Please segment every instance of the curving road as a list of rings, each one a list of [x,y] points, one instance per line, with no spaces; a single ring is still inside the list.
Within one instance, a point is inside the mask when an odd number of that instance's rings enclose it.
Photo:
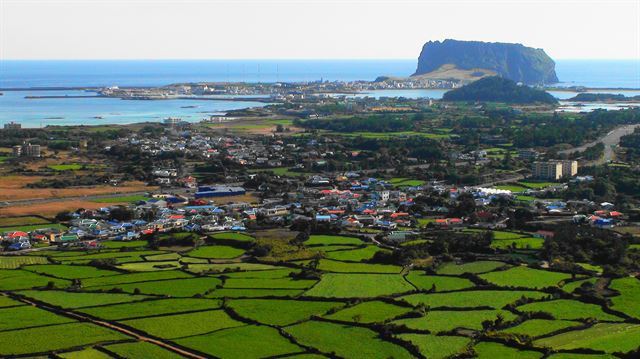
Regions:
[[[628,125],[620,126],[611,131],[597,140],[588,143],[581,146],[557,152],[560,154],[566,154],[568,155],[577,152],[585,151],[589,147],[591,147],[599,143],[603,143],[605,147],[603,158],[593,162],[600,164],[612,161],[615,154],[613,148],[619,144],[621,137],[632,133],[636,128],[640,128],[640,124],[636,124],[632,125]]]

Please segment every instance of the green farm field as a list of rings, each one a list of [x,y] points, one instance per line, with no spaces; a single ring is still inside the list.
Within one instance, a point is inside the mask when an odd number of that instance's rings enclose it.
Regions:
[[[428,269],[371,262],[374,254],[383,249],[349,236],[313,235],[304,247],[315,250],[317,260],[262,261],[251,254],[252,243],[261,241],[259,232],[250,235],[229,232],[215,234],[209,245],[193,248],[181,246],[150,250],[145,241],[105,242],[100,251],[46,249],[29,255],[0,255],[0,356],[83,358],[182,358],[176,350],[219,358],[315,358],[327,357],[356,358],[409,358],[413,357],[444,358],[455,354],[484,358],[541,358],[549,348],[560,352],[548,357],[573,358],[568,351],[586,350],[596,355],[629,355],[639,348],[637,316],[638,279],[630,277],[608,280],[596,271],[573,278],[569,274],[493,259],[447,262]],[[589,303],[576,290],[583,282],[596,283],[607,288],[607,300],[600,304]],[[528,339],[520,346],[484,339],[483,334],[497,338],[517,336]],[[495,232],[506,242],[523,233]]]

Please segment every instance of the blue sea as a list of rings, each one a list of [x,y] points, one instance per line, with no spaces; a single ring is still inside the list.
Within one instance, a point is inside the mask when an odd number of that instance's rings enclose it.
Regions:
[[[181,117],[189,121],[197,121],[229,110],[264,105],[259,102],[171,100],[161,101],[135,101],[100,98],[37,99],[24,99],[27,95],[92,95],[78,90],[39,91],[33,88],[68,87],[139,86],[160,86],[178,82],[219,81],[268,82],[295,82],[325,80],[334,81],[372,80],[381,75],[406,76],[414,72],[416,65],[416,60],[127,60],[105,61],[12,61],[0,61],[0,88],[31,88],[25,91],[4,91],[0,99],[0,124],[12,121],[21,122],[25,128],[52,125],[131,123],[149,121],[158,121],[166,117]],[[640,89],[640,60],[557,60],[556,70],[562,86],[579,86],[611,88]],[[361,95],[377,96],[392,96],[441,98],[443,90],[384,90]],[[575,95],[570,92],[553,93],[560,98],[567,98]],[[630,96],[638,91],[629,91]]]

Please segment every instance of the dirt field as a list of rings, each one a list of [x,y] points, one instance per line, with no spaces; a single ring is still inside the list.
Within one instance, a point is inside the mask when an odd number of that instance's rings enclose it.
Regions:
[[[7,201],[31,199],[62,198],[81,196],[99,195],[123,193],[150,191],[152,188],[145,186],[124,186],[120,187],[106,186],[99,186],[97,187],[65,188],[66,189],[38,189],[22,188],[6,190],[7,189],[0,188],[0,201]]]
[[[59,198],[90,195],[96,195],[116,193],[123,193],[145,191],[152,191],[157,187],[147,187],[141,182],[130,182],[118,187],[108,186],[78,187],[61,189],[45,188],[40,189],[24,188],[28,184],[40,181],[44,177],[34,176],[24,176],[11,175],[7,176],[0,176],[0,201],[22,200],[27,199]]]
[[[0,176],[0,191],[4,192],[5,190],[10,189],[17,189],[22,188],[28,184],[40,181],[44,177],[34,176],[27,176],[9,175],[4,176]]]
[[[13,206],[0,208],[0,217],[8,217],[30,215],[40,215],[49,218],[53,218],[58,213],[64,211],[71,211],[79,209],[77,208],[94,209],[104,207],[105,204],[86,201],[72,200],[63,200],[59,201],[46,203],[39,203],[21,206]],[[111,202],[109,205],[113,205]]]

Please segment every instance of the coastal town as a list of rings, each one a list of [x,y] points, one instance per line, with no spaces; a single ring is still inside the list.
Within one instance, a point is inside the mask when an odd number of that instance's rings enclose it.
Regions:
[[[163,124],[148,125],[111,140],[91,139],[80,133],[65,151],[80,159],[78,163],[49,165],[61,157],[58,150],[31,143],[28,137],[14,147],[5,163],[11,166],[50,164],[38,170],[56,177],[95,175],[90,169],[107,172],[95,184],[108,183],[116,194],[121,184],[131,181],[146,182],[150,189],[129,196],[123,192],[121,199],[134,198],[128,203],[118,203],[118,196],[110,195],[113,205],[88,208],[72,208],[54,215],[63,221],[54,228],[35,228],[31,231],[5,231],[2,242],[7,250],[21,250],[51,245],[80,245],[99,246],[101,240],[131,240],[151,235],[179,230],[201,233],[216,231],[243,231],[272,226],[288,227],[302,225],[339,233],[343,231],[368,237],[383,245],[394,247],[402,242],[427,237],[435,232],[474,229],[494,230],[532,228],[530,240],[513,242],[514,249],[540,248],[544,239],[556,226],[566,223],[604,228],[625,227],[631,224],[622,206],[592,198],[562,198],[570,187],[587,185],[595,180],[593,174],[580,175],[580,166],[592,164],[594,147],[575,156],[558,155],[556,150],[545,153],[540,147],[515,149],[501,144],[509,139],[499,136],[481,135],[480,145],[470,150],[462,141],[463,133],[444,132],[431,121],[419,132],[401,132],[390,140],[407,141],[414,137],[447,151],[449,155],[439,158],[439,153],[423,153],[377,161],[380,166],[372,166],[368,160],[377,154],[352,145],[347,137],[307,128],[300,121],[320,121],[337,113],[321,114],[327,106],[336,106],[347,114],[367,114],[384,118],[386,113],[425,111],[445,114],[452,111],[450,106],[428,100],[339,98],[309,99],[299,97],[287,100],[285,104],[234,112],[216,120],[193,124],[176,119],[166,119]],[[445,162],[462,171],[474,170],[474,178],[451,180],[437,172]],[[133,172],[123,171],[123,162],[131,162],[132,153],[145,160]],[[23,130],[18,123],[11,122],[3,128],[8,133],[49,132],[45,130]],[[514,207],[527,212],[528,222],[516,221]],[[386,139],[370,132],[361,134],[360,141]],[[479,107],[469,113],[486,113],[491,110]],[[501,249],[511,248],[511,244],[504,242],[496,245]],[[511,170],[494,171],[506,164]],[[5,201],[5,209],[15,205]]]
[[[640,81],[638,0],[526,2],[508,1],[174,1],[34,1],[0,0],[0,358],[28,359],[640,359]],[[551,28],[540,23],[559,18]]]

